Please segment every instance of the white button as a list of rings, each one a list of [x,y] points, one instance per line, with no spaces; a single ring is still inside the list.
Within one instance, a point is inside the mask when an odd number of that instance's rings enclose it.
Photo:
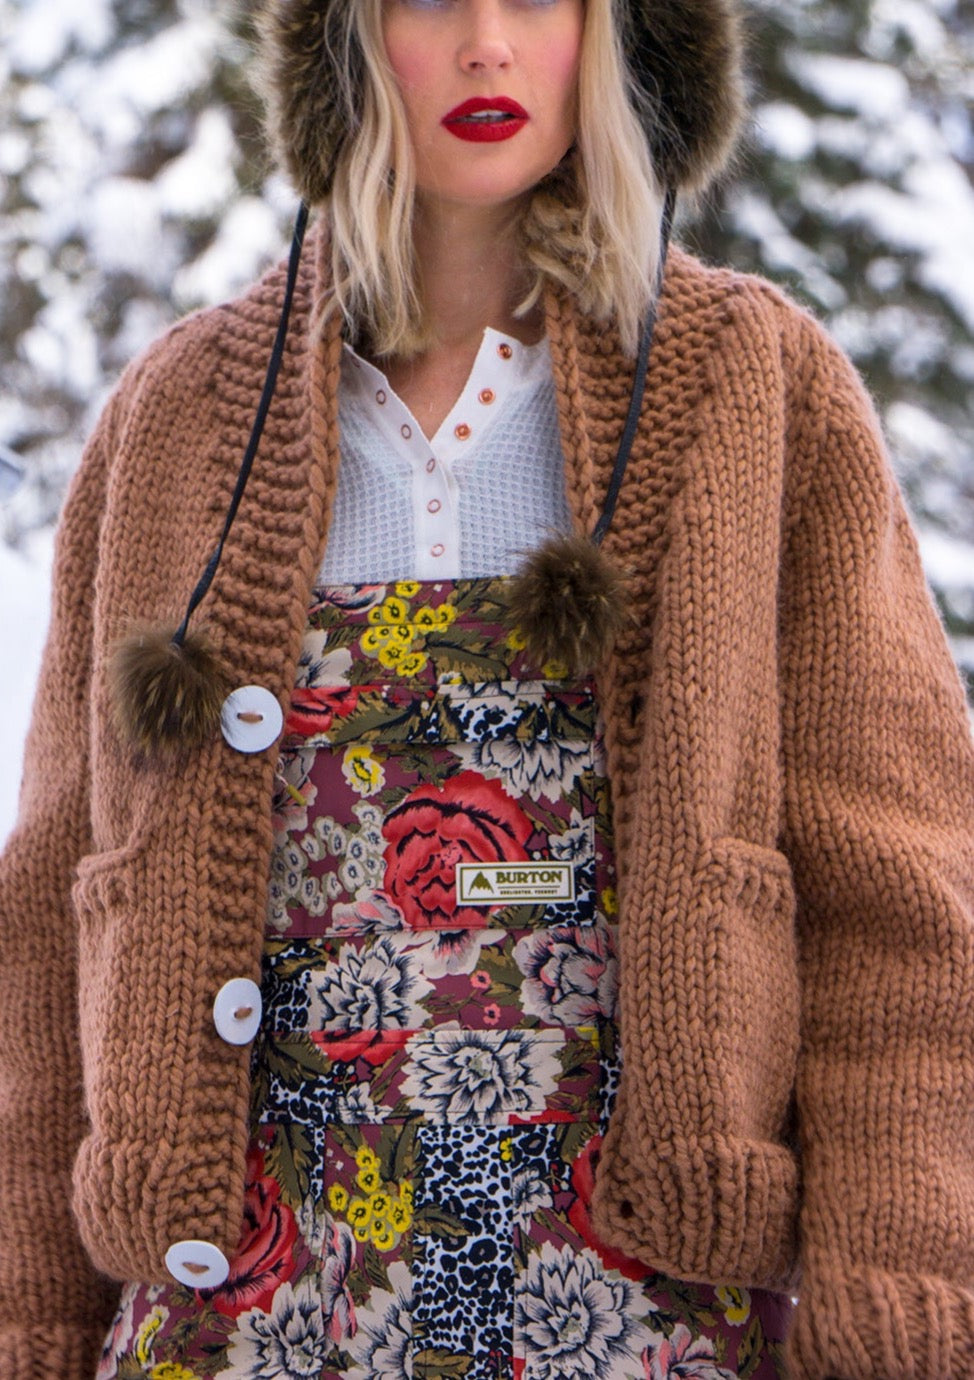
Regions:
[[[214,1289],[224,1283],[229,1276],[229,1262],[222,1252],[210,1242],[195,1240],[186,1240],[175,1243],[167,1250],[165,1258],[166,1268],[179,1283],[194,1289]]]
[[[213,1004],[213,1019],[217,1031],[223,1040],[234,1045],[243,1045],[249,1043],[257,1033],[262,1015],[262,1002],[260,990],[256,983],[248,979],[237,978],[230,980],[218,991]]]
[[[272,745],[280,735],[283,727],[283,713],[277,698],[262,686],[248,685],[235,690],[225,699],[221,712],[221,728],[224,738],[231,747],[243,753],[257,753]]]

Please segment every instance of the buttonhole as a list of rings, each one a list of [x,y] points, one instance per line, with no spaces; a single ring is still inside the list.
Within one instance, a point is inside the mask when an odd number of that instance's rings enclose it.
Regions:
[[[207,1273],[209,1268],[208,1265],[191,1262],[184,1262],[184,1269],[191,1274],[199,1276]]]
[[[636,723],[641,712],[645,701],[644,695],[639,692],[635,692],[631,698],[629,708],[630,720],[632,724]]]
[[[237,716],[238,720],[250,724],[257,724],[263,722],[263,714],[257,711],[238,711]]]
[[[620,1216],[624,1219],[630,1219],[636,1214],[632,1203],[628,1200],[622,1200],[619,1205],[619,1210]]]
[[[253,1006],[244,1006],[236,1009],[233,1014],[235,1019],[240,1020],[246,1019],[253,1014]]]

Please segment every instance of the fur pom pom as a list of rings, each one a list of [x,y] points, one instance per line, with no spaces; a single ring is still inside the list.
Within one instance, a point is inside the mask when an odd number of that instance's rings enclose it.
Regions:
[[[146,755],[157,756],[200,747],[219,733],[221,707],[229,688],[229,679],[221,662],[200,634],[188,633],[181,647],[173,643],[173,629],[150,626],[135,628],[115,646],[109,665],[109,687],[117,723],[125,739]]]
[[[564,664],[572,675],[591,671],[610,647],[626,620],[626,597],[623,576],[603,552],[586,536],[552,536],[527,557],[510,584],[509,617],[512,626],[524,637],[529,655],[542,665],[554,661]]]

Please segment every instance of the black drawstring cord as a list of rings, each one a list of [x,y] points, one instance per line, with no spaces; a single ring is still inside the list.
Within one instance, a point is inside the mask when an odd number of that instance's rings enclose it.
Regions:
[[[208,591],[216,573],[228,535],[237,512],[257,451],[275,389],[284,350],[290,313],[308,217],[308,205],[302,201],[297,214],[292,239],[284,300],[273,347],[258,408],[227,513],[222,534],[189,601],[184,618],[172,638],[172,645],[182,647],[186,636],[189,619]]]
[[[628,413],[607,491],[602,513],[591,535],[592,543],[600,545],[612,521],[633,441],[637,430],[648,371],[649,359],[655,328],[675,210],[676,194],[674,189],[668,188],[665,195],[662,215],[660,256],[657,268],[653,299],[644,326],[639,347]]]

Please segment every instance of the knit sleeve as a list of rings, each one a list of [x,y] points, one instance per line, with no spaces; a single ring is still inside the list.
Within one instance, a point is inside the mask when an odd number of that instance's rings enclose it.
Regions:
[[[787,1349],[790,1380],[963,1380],[974,1375],[974,757],[963,694],[919,563],[916,540],[883,451],[875,414],[851,365],[810,325],[799,365],[802,397],[793,433],[793,489],[781,607],[786,850],[794,868],[803,1004],[797,1096],[803,1173],[799,1304]]]
[[[85,1122],[76,1005],[75,944],[69,891],[76,862],[89,847],[87,715],[95,557],[115,408],[110,403],[88,447],[66,503],[57,540],[51,624],[27,744],[18,822],[0,861],[0,1205],[0,1374],[7,1380],[93,1380],[100,1347],[113,1312],[117,1287],[97,1275],[88,1261],[74,1225],[70,1201],[72,1162]]]

